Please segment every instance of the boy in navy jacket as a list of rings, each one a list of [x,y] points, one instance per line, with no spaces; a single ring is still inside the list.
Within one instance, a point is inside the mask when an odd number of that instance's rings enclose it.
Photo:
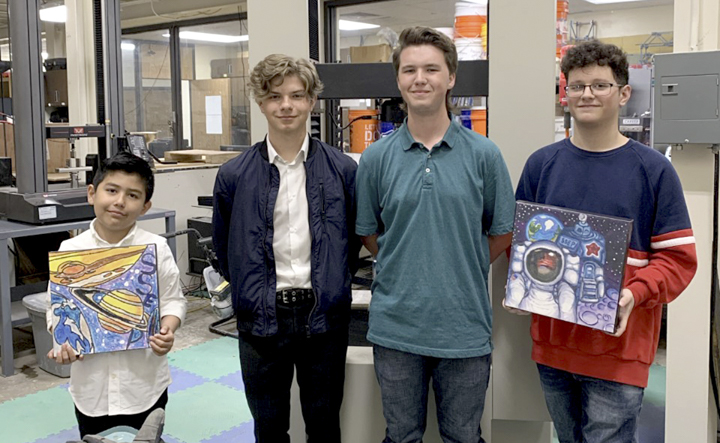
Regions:
[[[314,66],[309,61],[276,54],[267,57],[252,70],[250,85],[255,99],[268,121],[268,136],[244,154],[223,165],[218,173],[214,191],[213,241],[223,275],[231,284],[239,334],[240,360],[247,398],[255,423],[255,435],[258,442],[289,442],[290,389],[295,369],[300,390],[302,410],[309,442],[340,442],[339,412],[342,401],[351,299],[351,263],[358,253],[359,241],[352,241],[355,220],[354,191],[356,162],[335,148],[309,137],[305,126],[322,86]]]

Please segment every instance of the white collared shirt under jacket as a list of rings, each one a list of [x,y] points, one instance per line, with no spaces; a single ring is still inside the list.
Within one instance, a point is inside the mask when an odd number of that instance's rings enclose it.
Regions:
[[[311,249],[312,239],[309,223],[308,203],[306,189],[306,177],[305,162],[307,158],[309,147],[309,137],[307,133],[300,150],[292,162],[287,162],[279,155],[270,142],[269,137],[266,139],[268,147],[268,160],[278,168],[280,177],[278,193],[274,208],[273,219],[273,250],[275,261],[277,283],[275,287],[277,291],[290,288],[300,288],[311,289]]]

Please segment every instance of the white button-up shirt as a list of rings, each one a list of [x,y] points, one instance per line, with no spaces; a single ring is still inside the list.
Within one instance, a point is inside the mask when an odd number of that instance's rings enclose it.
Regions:
[[[310,136],[306,135],[300,150],[292,162],[286,162],[276,151],[267,137],[269,162],[278,168],[280,177],[279,189],[274,208],[273,221],[274,230],[273,239],[273,249],[275,261],[277,284],[276,290],[291,288],[312,288],[311,279],[311,245],[312,241],[309,224],[309,213],[306,189],[306,172],[304,163],[307,158],[309,147]]]
[[[150,348],[118,352],[102,353],[85,355],[83,360],[72,363],[70,385],[70,393],[77,408],[86,416],[125,415],[137,414],[145,411],[154,405],[171,382],[169,367],[166,356],[157,356]],[[180,286],[179,271],[166,239],[134,226],[125,238],[116,244],[111,244],[100,238],[94,228],[95,220],[88,230],[77,236],[63,242],[60,247],[60,251],[66,251],[110,247],[150,244],[155,244],[157,248],[159,299],[160,312],[162,316],[173,315],[183,321],[186,313],[186,301]],[[52,311],[48,309],[46,318],[49,331],[52,325]],[[48,307],[50,304],[50,294],[48,290]]]

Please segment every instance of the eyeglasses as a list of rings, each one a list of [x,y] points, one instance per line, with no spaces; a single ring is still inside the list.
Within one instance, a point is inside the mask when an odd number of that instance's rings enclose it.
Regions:
[[[579,97],[583,95],[586,87],[590,87],[592,94],[596,96],[605,96],[610,94],[610,92],[614,86],[621,88],[625,85],[611,83],[597,82],[599,83],[587,84],[581,84],[569,85],[564,88],[566,93],[570,97]]]

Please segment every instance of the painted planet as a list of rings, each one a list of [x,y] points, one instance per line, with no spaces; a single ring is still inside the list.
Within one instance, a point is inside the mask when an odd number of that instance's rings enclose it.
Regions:
[[[543,240],[548,241],[555,242],[557,238],[564,228],[564,226],[557,218],[547,214],[537,214],[528,221],[526,228],[526,238],[530,241],[534,242]]]
[[[51,281],[70,287],[95,287],[120,276],[128,270],[137,262],[149,245],[140,245],[120,248],[104,248],[81,251],[73,251],[51,252],[49,263]]]
[[[592,326],[596,325],[599,321],[597,314],[596,314],[591,311],[585,311],[580,314],[580,319],[586,324]]]
[[[619,293],[617,290],[613,289],[609,289],[607,292],[607,296],[612,300],[617,301],[619,300]]]
[[[127,333],[134,329],[141,330],[146,330],[148,326],[148,316],[144,311],[143,301],[138,295],[124,289],[120,289],[109,291],[98,288],[91,289],[75,288],[72,292],[80,302],[97,313],[99,323],[105,329],[120,334]]]

